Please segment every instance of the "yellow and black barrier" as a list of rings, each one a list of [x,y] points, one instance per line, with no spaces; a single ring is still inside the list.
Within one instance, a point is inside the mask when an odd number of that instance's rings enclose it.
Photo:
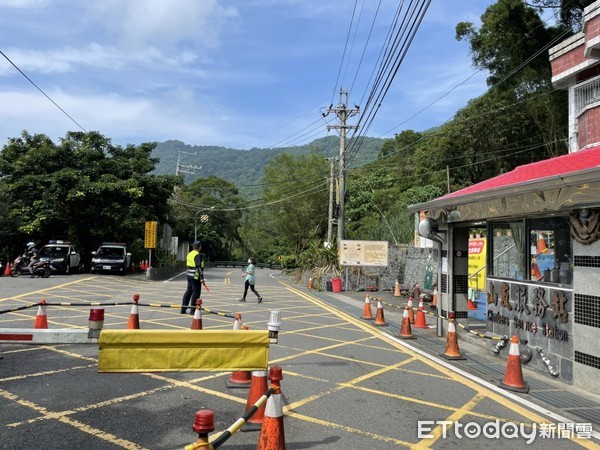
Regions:
[[[268,363],[269,335],[267,330],[249,330],[242,332],[235,330],[203,330],[201,333],[191,330],[119,330],[103,330],[100,334],[98,372],[148,372],[171,371],[210,371],[265,370]]]
[[[461,324],[455,321],[455,324],[469,333],[478,337],[481,338],[499,341],[503,340],[503,337],[499,336],[490,336],[486,334],[476,332]],[[372,298],[378,301],[384,305],[391,307],[391,308],[404,310],[404,306],[400,306],[388,303],[381,300],[381,298]],[[444,316],[440,316],[434,313],[428,311],[422,310],[426,314],[444,320],[448,320],[448,318]],[[412,309],[415,311],[418,311],[418,308],[413,307]]]

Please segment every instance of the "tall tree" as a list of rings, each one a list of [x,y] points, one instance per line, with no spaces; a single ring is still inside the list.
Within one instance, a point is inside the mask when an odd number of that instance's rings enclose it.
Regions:
[[[123,147],[113,145],[110,140],[96,132],[69,132],[57,145],[44,135],[31,135],[24,131],[19,138],[10,139],[0,155],[0,176],[13,199],[7,215],[18,225],[18,231],[24,239],[45,240],[52,238],[70,238],[88,252],[102,240],[122,240],[130,242],[143,237],[145,220],[155,220],[166,224],[170,212],[168,200],[179,181],[175,176],[155,176],[150,174],[157,161],[151,158],[154,143]]]
[[[329,192],[327,182],[329,171],[328,161],[320,155],[313,154],[295,157],[285,153],[279,155],[269,162],[265,169],[263,180],[264,190],[265,209],[272,215],[274,230],[287,248],[297,258],[311,240],[323,239],[327,230],[328,208],[328,196]]]
[[[192,240],[196,237],[203,242],[203,250],[210,254],[211,258],[215,260],[227,260],[231,259],[232,248],[238,244],[240,240],[238,230],[242,215],[241,208],[245,203],[241,197],[236,186],[215,176],[205,178],[199,178],[177,192],[177,201],[174,206],[175,213],[178,220],[174,231],[181,238]]]

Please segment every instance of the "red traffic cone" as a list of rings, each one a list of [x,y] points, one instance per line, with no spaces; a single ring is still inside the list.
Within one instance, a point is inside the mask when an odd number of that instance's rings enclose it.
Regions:
[[[127,329],[140,329],[139,319],[138,302],[139,298],[139,294],[134,294],[133,299],[133,304],[131,310],[129,319]]]
[[[198,438],[195,444],[201,444],[201,446],[194,446],[194,448],[209,448],[209,439],[208,434],[215,430],[214,421],[214,411],[206,409],[201,409],[203,410],[198,410],[195,414],[194,423],[192,428],[194,432],[198,433]]]
[[[44,298],[40,303],[36,316],[34,324],[34,329],[48,329],[48,324],[46,310],[46,302]]]
[[[414,309],[413,306],[413,298],[414,297],[410,296],[408,302],[408,310],[410,323],[413,324],[415,323]]]
[[[395,288],[393,296],[396,297],[400,297],[401,295],[400,283],[397,279],[395,283]]]
[[[372,308],[371,305],[370,298],[369,294],[366,294],[364,306],[363,311],[363,315],[360,317],[365,320],[373,320]]]
[[[527,393],[529,392],[529,386],[524,382],[522,373],[521,362],[519,347],[519,340],[518,336],[512,336],[508,356],[505,376],[503,381],[498,384],[499,387],[516,392]]]
[[[466,359],[461,353],[458,345],[456,329],[454,323],[454,318],[455,314],[453,312],[449,314],[449,320],[447,332],[447,338],[445,352],[444,354],[440,354],[440,356],[448,360],[462,360]]]
[[[374,325],[379,326],[385,326],[389,325],[385,322],[383,307],[381,302],[381,298],[377,298],[378,302],[377,307],[376,316],[375,320]]]
[[[252,379],[252,375],[251,371],[234,371],[226,382],[226,388],[247,388],[251,386]],[[239,330],[243,329],[247,330],[249,328],[242,324],[242,318],[240,313],[236,313],[234,322],[233,326],[233,330]]]
[[[401,328],[399,335],[400,338],[405,339],[414,339],[411,328],[408,310],[409,310],[408,306],[405,306]]]
[[[260,397],[266,393],[268,389],[267,376],[267,370],[262,370],[260,371],[253,371],[251,375],[251,382],[246,405],[245,412],[248,412],[260,398]],[[265,403],[263,406],[257,409],[253,415],[246,422],[241,428],[241,431],[258,431],[261,429],[265,412]]]
[[[420,301],[419,304],[415,322],[414,325],[415,328],[424,328],[428,329],[429,328],[426,322],[426,319],[424,311],[424,307],[422,301]]]
[[[275,366],[270,369],[269,378],[271,381],[271,387],[274,388],[274,392],[267,400],[264,417],[257,445],[256,450],[285,450],[285,439],[281,388],[280,387],[280,381],[283,377],[281,367]]]
[[[10,275],[10,273],[11,265],[9,260],[8,259],[3,273],[6,276]]]
[[[196,309],[195,309],[191,327],[192,330],[202,330],[202,313],[201,311],[202,299],[197,299],[196,302]]]

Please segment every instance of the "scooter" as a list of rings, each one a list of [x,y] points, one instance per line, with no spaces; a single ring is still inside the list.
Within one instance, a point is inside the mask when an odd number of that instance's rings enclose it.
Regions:
[[[18,257],[14,260],[11,268],[9,274],[12,277],[18,277],[22,275],[30,275],[30,271],[27,267],[29,264],[30,259],[25,255],[23,255]],[[33,277],[48,278],[51,272],[50,265],[48,261],[37,261],[33,266]]]

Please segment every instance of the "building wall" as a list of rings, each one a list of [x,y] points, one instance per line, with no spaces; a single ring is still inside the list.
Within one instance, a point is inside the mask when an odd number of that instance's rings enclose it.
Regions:
[[[577,118],[578,128],[578,145],[579,149],[589,148],[598,145],[600,142],[600,108],[596,107],[585,111]]]
[[[574,242],[573,251],[574,258],[573,279],[574,303],[573,346],[574,355],[573,372],[574,384],[592,392],[600,393],[600,327],[600,279],[598,275],[600,267],[600,240],[588,245]]]

